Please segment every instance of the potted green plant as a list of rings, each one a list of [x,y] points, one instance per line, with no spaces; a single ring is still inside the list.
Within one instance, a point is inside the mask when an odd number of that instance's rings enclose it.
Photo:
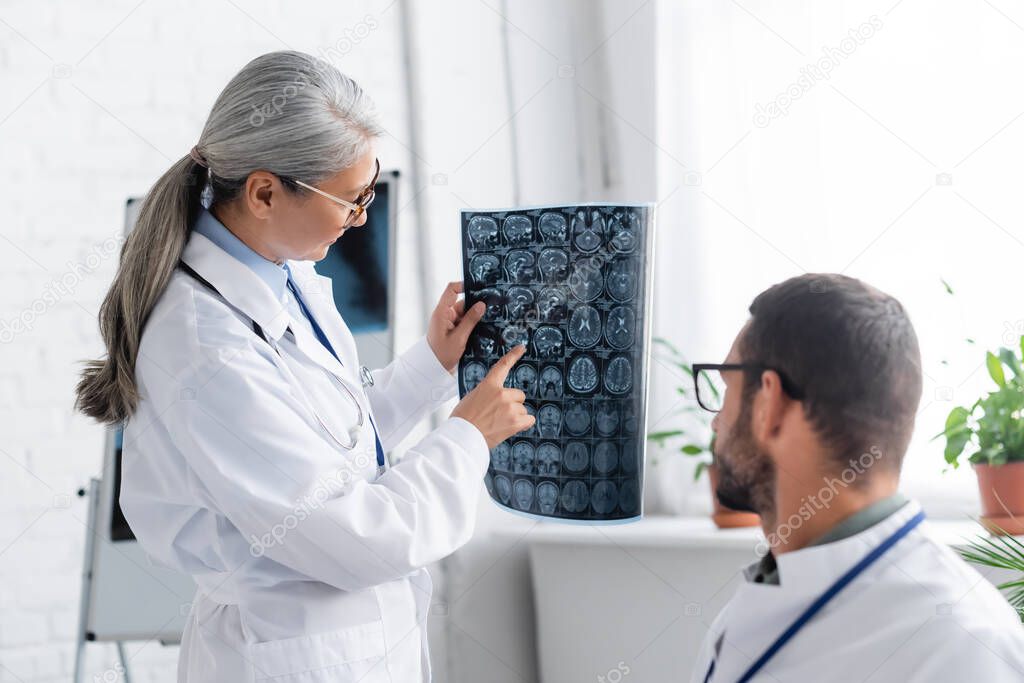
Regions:
[[[694,480],[699,480],[702,474],[707,471],[711,488],[713,506],[712,519],[718,528],[760,526],[760,517],[756,514],[734,510],[722,505],[715,494],[717,486],[717,472],[713,452],[714,436],[711,426],[711,414],[699,407],[691,395],[693,371],[679,350],[665,338],[653,337],[653,342],[663,348],[663,355],[659,353],[659,360],[681,370],[689,380],[676,388],[676,392],[684,399],[684,403],[666,416],[677,416],[682,423],[672,429],[647,433],[647,439],[661,447],[678,446],[677,451],[684,456],[695,459]],[[717,396],[717,388],[709,383],[708,389]]]
[[[1019,572],[1017,577],[998,584],[997,588],[1005,593],[1007,600],[1017,612],[1020,618],[1024,623],[1024,544],[1004,530],[998,530],[996,536],[979,536],[957,551],[967,561],[983,566]],[[987,523],[986,528],[993,532],[993,523]]]
[[[995,353],[986,352],[986,368],[996,387],[967,408],[958,405],[950,411],[943,430],[937,437],[945,437],[945,461],[955,469],[965,454],[978,477],[982,508],[982,521],[993,533],[1024,534],[1024,371],[1021,358],[1024,354],[1024,336],[1021,336],[1017,349],[1001,348]]]

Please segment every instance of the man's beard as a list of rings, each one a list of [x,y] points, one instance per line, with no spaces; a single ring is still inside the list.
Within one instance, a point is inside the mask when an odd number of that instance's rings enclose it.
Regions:
[[[776,473],[774,463],[768,454],[758,447],[751,430],[752,411],[750,398],[744,397],[740,413],[726,443],[717,438],[714,447],[715,462],[718,470],[718,482],[715,494],[722,505],[735,510],[758,513],[764,517],[774,515],[775,510],[774,491]],[[722,457],[723,450],[727,452],[726,457]]]

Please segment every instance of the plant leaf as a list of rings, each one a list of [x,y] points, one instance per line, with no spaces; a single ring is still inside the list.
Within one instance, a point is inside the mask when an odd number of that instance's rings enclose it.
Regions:
[[[703,460],[698,462],[695,468],[694,473],[694,481],[698,480],[707,467],[709,463]]]
[[[652,341],[659,344],[663,345],[673,353],[677,355],[681,355],[678,349],[667,339],[658,336],[652,337]]]
[[[693,444],[687,444],[680,448],[680,451],[687,455],[697,455],[704,452],[704,448],[700,446]]]
[[[953,290],[946,280],[940,277],[940,281],[948,294],[952,295],[954,294]]]
[[[1006,386],[1005,374],[1000,359],[990,352],[986,352],[986,364],[990,376],[1001,389]]]
[[[1001,347],[998,352],[999,360],[1008,367],[1010,368],[1016,378],[1021,378],[1022,374],[1022,369],[1020,361],[1012,351],[1004,347]]]
[[[972,436],[973,432],[966,423],[970,413],[965,407],[957,406],[951,410],[947,417],[943,434],[947,440],[944,452],[944,460],[955,468],[959,465],[958,459]]]
[[[685,432],[681,430],[664,430],[666,431],[661,431],[649,433],[647,437],[649,440],[662,442],[669,438],[684,434]]]

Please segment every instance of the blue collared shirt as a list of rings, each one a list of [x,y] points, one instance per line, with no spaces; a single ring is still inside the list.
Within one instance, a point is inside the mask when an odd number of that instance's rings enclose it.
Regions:
[[[283,265],[278,265],[256,252],[235,235],[207,209],[202,208],[194,227],[195,231],[205,236],[224,251],[251,269],[268,285],[278,300],[283,301],[286,290],[288,274]]]
[[[285,266],[277,264],[256,252],[235,235],[206,208],[202,208],[193,229],[207,238],[224,251],[248,267],[266,283],[279,301],[286,307],[294,321],[300,321],[308,331],[313,332],[312,325],[299,306],[294,296],[287,289],[288,272]]]

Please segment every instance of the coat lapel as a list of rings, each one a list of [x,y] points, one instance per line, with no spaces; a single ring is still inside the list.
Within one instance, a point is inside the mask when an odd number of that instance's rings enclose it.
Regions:
[[[181,259],[212,285],[227,302],[259,325],[270,339],[277,341],[285,331],[290,317],[282,304],[263,280],[248,267],[227,253],[202,234],[192,231]]]
[[[333,301],[333,284],[331,279],[317,273],[311,262],[301,262],[289,261],[289,267],[293,274],[294,281],[302,296],[303,300],[340,358],[341,362],[336,359],[304,324],[295,326],[301,327],[301,332],[296,331],[296,339],[300,349],[313,360],[350,381],[354,386],[361,387],[358,372],[358,359],[353,338],[342,321]]]

